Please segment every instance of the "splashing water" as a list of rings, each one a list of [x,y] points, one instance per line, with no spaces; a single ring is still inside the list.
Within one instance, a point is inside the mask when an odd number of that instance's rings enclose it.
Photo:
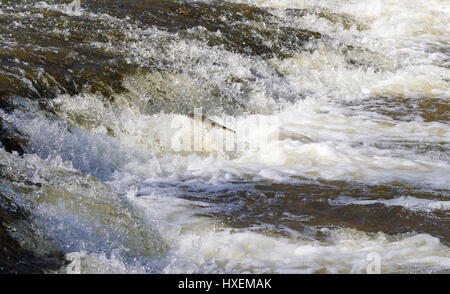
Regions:
[[[2,34],[0,85],[9,107],[0,107],[1,128],[24,139],[24,157],[0,149],[1,167],[0,193],[33,212],[35,226],[41,226],[62,253],[82,252],[82,272],[213,273],[366,273],[368,253],[380,254],[382,272],[450,272],[449,195],[449,116],[450,79],[448,39],[450,5],[445,1],[311,1],[271,0],[179,2],[150,1],[146,10],[138,9],[138,1],[123,1],[123,10],[104,1],[83,2],[78,13],[67,13],[61,0],[34,3],[6,1],[0,5],[0,19],[10,35]],[[176,136],[191,138],[196,124],[186,116],[199,107],[213,120],[237,130],[230,140],[239,145],[253,144],[258,148],[222,149],[223,131],[217,128],[201,129],[200,150],[177,150],[174,146]],[[26,43],[28,54],[17,49]]]

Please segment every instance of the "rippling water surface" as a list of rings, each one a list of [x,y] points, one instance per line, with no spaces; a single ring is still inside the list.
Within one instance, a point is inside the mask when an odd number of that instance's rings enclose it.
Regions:
[[[81,9],[69,10],[65,0],[2,0],[0,7],[0,181],[0,237],[11,257],[26,259],[23,271],[66,272],[58,256],[79,252],[82,272],[176,273],[366,273],[369,254],[380,256],[382,273],[450,273],[450,123],[450,2],[435,0],[367,1],[246,0],[238,1],[81,0]],[[186,115],[199,108],[210,118],[236,130],[236,136],[217,128],[202,128],[198,150],[174,148],[178,138],[191,138],[196,125]],[[233,144],[244,148],[221,148],[224,136]],[[15,267],[4,263],[0,253],[0,267],[4,272]]]

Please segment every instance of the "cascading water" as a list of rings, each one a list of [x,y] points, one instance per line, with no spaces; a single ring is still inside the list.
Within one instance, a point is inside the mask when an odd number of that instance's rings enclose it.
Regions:
[[[1,242],[17,242],[23,250],[9,255],[29,253],[41,263],[23,267],[23,271],[66,272],[61,256],[76,253],[81,257],[81,272],[172,273],[366,273],[369,253],[380,257],[382,273],[450,272],[449,189],[450,108],[449,23],[450,6],[448,1],[388,1],[332,1],[270,0],[214,1],[103,0],[81,1],[81,8],[71,11],[64,0],[1,0],[0,11],[0,221]],[[175,148],[176,138],[191,138],[196,125],[187,115],[199,108],[213,120],[237,130],[237,136],[218,128],[202,128],[199,149]],[[224,136],[243,148],[221,148]],[[4,265],[0,254],[0,270],[11,271],[11,265]]]

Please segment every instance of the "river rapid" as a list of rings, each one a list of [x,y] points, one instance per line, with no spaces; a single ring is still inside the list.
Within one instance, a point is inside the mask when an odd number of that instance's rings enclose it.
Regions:
[[[23,260],[22,271],[17,266],[0,262],[3,271],[66,273],[63,258],[80,257],[82,273],[366,273],[371,261],[378,261],[382,273],[450,273],[450,104],[450,2],[437,0],[318,0],[167,1],[149,0],[81,0],[81,6],[70,10],[64,0],[1,0],[0,8],[0,161],[0,238],[13,256]],[[199,126],[186,115],[200,110],[209,118],[237,132]]]

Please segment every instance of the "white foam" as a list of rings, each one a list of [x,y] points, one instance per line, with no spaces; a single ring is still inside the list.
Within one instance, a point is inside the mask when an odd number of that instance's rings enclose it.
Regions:
[[[426,212],[439,211],[446,211],[450,210],[450,201],[435,200],[425,199],[421,199],[409,196],[402,196],[391,199],[381,199],[367,200],[351,198],[351,197],[341,196],[334,200],[329,200],[329,203],[335,205],[348,205],[352,204],[361,205],[369,205],[377,203],[380,203],[388,207],[393,206],[400,206],[413,211],[422,211]]]
[[[162,220],[158,226],[172,249],[168,257],[168,265],[164,268],[164,273],[247,273],[251,272],[262,273],[366,273],[368,264],[367,255],[375,253],[381,257],[381,272],[406,272],[413,267],[423,271],[431,263],[436,269],[443,270],[450,268],[450,252],[448,248],[439,243],[439,239],[423,234],[408,236],[391,236],[381,233],[370,235],[363,232],[351,229],[324,230],[329,236],[328,241],[320,242],[311,240],[293,239],[265,235],[243,229],[232,229],[224,227],[211,219],[196,217],[191,202],[168,195],[160,196],[153,194],[137,198],[136,203],[143,208],[149,218]],[[168,206],[168,200],[172,205]]]
[[[108,19],[121,26],[127,37],[137,42],[91,45],[127,54],[128,61],[148,65],[151,58],[167,62],[175,74],[128,77],[125,83],[130,93],[115,97],[114,103],[104,101],[97,94],[60,95],[52,107],[65,121],[56,122],[40,114],[16,110],[11,115],[0,111],[0,117],[28,137],[34,153],[23,158],[0,151],[2,158],[30,179],[66,188],[82,200],[82,196],[100,197],[103,201],[109,193],[135,205],[145,213],[144,227],[137,230],[156,229],[171,249],[160,264],[159,270],[172,274],[181,272],[280,272],[281,273],[337,272],[362,273],[367,269],[367,254],[374,252],[381,256],[383,272],[407,271],[412,268],[447,270],[450,268],[450,249],[439,242],[439,239],[425,234],[391,236],[380,233],[373,236],[353,229],[329,230],[328,241],[319,242],[299,238],[284,238],[250,231],[250,228],[232,230],[207,217],[197,217],[198,208],[209,204],[178,199],[180,191],[173,183],[203,187],[211,190],[227,187],[232,180],[292,182],[295,176],[389,184],[397,180],[431,188],[448,188],[449,159],[434,152],[417,152],[414,148],[399,148],[397,143],[440,144],[449,148],[450,126],[447,123],[426,122],[417,115],[411,121],[399,121],[370,111],[352,110],[340,103],[345,101],[362,101],[369,105],[373,96],[433,97],[447,100],[450,94],[449,69],[444,66],[448,55],[440,51],[448,34],[449,5],[443,1],[316,1],[262,0],[242,1],[262,6],[307,8],[304,7],[323,6],[339,13],[349,13],[368,26],[367,30],[348,29],[312,15],[294,21],[293,25],[331,35],[336,41],[318,41],[312,53],[304,52],[285,59],[272,58],[269,61],[207,46],[201,41],[183,40],[180,37],[155,28],[142,29],[126,20]],[[185,103],[187,107],[178,109],[190,113],[194,104],[213,103],[209,96],[211,87],[246,105],[249,111],[265,115],[235,114],[239,142],[256,143],[258,148],[241,150],[238,153],[220,151],[219,139],[222,131],[212,129],[203,131],[203,152],[178,151],[173,149],[172,140],[177,131],[189,135],[192,132],[191,121],[186,116],[167,113],[151,114],[144,106],[147,99],[157,95],[149,81],[157,81],[163,89],[168,89],[165,103]],[[78,211],[67,209],[66,202],[45,201],[37,206],[37,213],[56,220],[55,223],[66,223],[71,231],[100,229],[95,224],[105,220],[95,203],[88,201],[91,220]],[[448,201],[417,199],[409,196],[374,200],[340,198],[331,203],[336,205],[381,203],[387,206],[404,206],[407,209],[429,212],[449,210]],[[103,252],[91,252],[86,259],[92,271],[100,271],[109,263],[112,272],[122,271],[149,272],[146,267],[123,261],[122,255],[105,256]],[[108,223],[108,235],[115,245],[135,231],[127,227],[117,238],[113,233],[115,222],[121,223],[122,217]],[[232,76],[249,84],[247,92],[226,83]],[[272,123],[257,132],[240,132],[257,128],[257,117]],[[341,44],[362,48],[364,53],[345,53]],[[108,189],[93,178],[81,176],[78,171],[91,174],[107,182]],[[54,236],[65,236],[67,243],[75,240],[54,227]],[[367,63],[367,66],[350,66],[348,58]],[[92,244],[102,244],[103,238],[87,238]],[[42,2],[36,7],[61,10]],[[85,187],[100,186],[92,196]],[[83,10],[83,17],[102,18]],[[275,12],[289,24],[282,11]],[[95,246],[77,244],[95,251]],[[384,142],[387,148],[377,147],[377,143]],[[275,133],[285,133],[277,139]]]

